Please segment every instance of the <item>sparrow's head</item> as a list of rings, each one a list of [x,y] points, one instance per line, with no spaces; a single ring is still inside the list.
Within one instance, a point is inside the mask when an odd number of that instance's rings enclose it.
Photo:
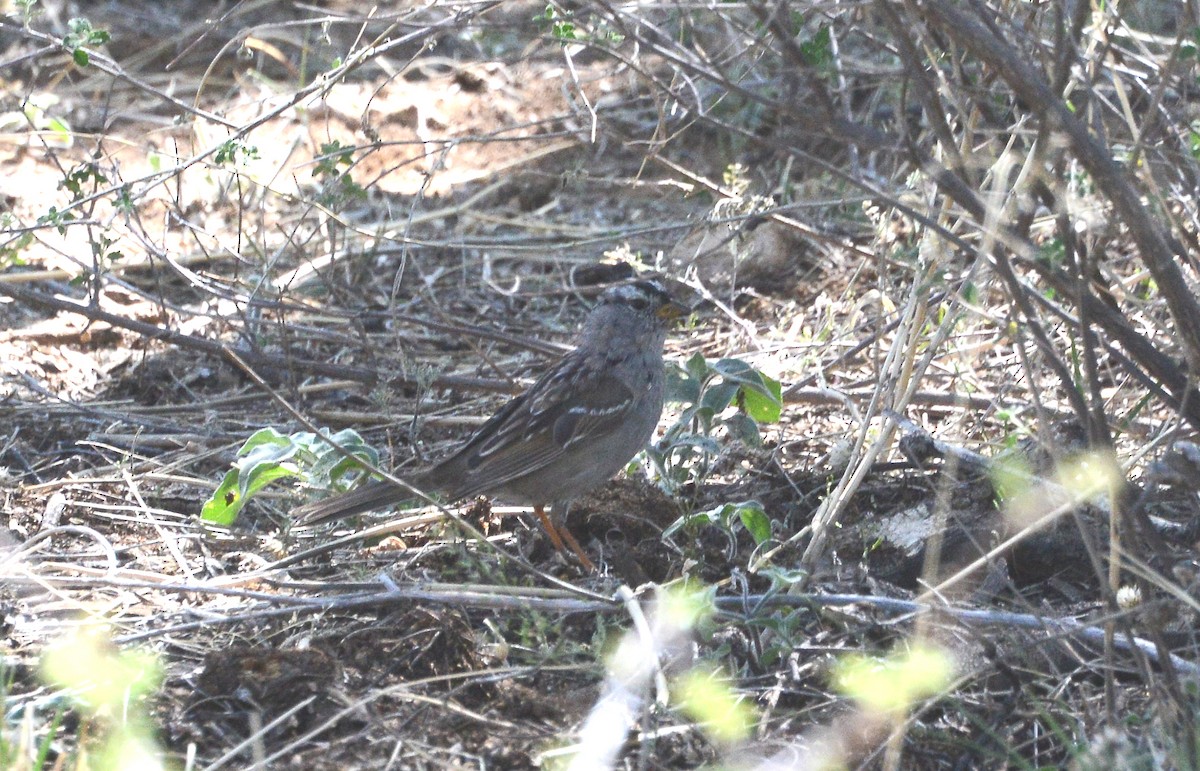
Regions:
[[[599,306],[622,306],[631,310],[640,315],[652,317],[667,323],[688,314],[688,309],[676,296],[668,282],[657,278],[637,281],[612,287],[606,290],[599,298]]]

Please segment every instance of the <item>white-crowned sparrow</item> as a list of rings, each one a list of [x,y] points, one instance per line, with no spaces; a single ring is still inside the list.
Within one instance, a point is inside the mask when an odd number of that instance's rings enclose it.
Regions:
[[[648,442],[662,414],[664,385],[663,348],[670,323],[685,311],[672,297],[665,284],[657,280],[643,280],[606,289],[584,323],[575,347],[526,391],[509,401],[452,456],[409,480],[417,490],[442,493],[449,501],[490,493],[507,502],[533,506],[555,546],[563,552],[564,540],[588,570],[593,566],[570,533],[545,515],[545,504],[551,504],[560,521],[565,502],[610,479]],[[300,524],[314,524],[377,509],[412,498],[412,493],[387,481],[375,481],[343,494],[303,506],[294,512]]]

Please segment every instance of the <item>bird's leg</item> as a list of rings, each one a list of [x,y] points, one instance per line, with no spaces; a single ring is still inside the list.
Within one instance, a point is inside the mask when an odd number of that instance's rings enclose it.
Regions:
[[[558,526],[558,532],[561,539],[572,550],[584,569],[590,572],[596,572],[597,569],[594,563],[586,556],[577,540],[569,530],[564,526]]]
[[[556,550],[562,553],[566,553],[566,547],[557,529],[552,521],[545,511],[545,507],[541,505],[536,505],[533,510],[538,517],[545,531],[550,538]]]
[[[546,513],[543,505],[536,505],[534,510],[557,551],[565,554],[568,546],[585,570],[592,572],[596,572],[596,566],[584,553],[580,545],[573,535],[563,526],[556,525]]]

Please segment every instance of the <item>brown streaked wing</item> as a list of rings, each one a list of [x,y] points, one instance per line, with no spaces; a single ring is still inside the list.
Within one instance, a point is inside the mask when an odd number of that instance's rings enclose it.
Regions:
[[[623,425],[623,414],[633,402],[633,394],[623,382],[607,373],[593,374],[587,388],[577,392],[565,382],[558,388],[542,392],[537,386],[511,402],[476,434],[461,451],[445,463],[448,472],[455,466],[463,477],[451,486],[456,497],[465,497],[486,492],[553,463],[574,443],[586,437],[598,438]],[[558,401],[548,398],[553,392],[560,396]],[[535,400],[530,398],[535,392],[540,397]],[[568,392],[572,401],[566,402]]]

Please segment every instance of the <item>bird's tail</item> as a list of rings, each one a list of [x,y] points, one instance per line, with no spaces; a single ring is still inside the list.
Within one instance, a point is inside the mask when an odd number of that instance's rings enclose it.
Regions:
[[[422,491],[425,486],[420,478],[410,481],[411,490],[387,480],[372,481],[355,489],[298,507],[292,512],[295,522],[300,525],[307,526],[333,521],[379,509],[419,497],[416,491]]]

